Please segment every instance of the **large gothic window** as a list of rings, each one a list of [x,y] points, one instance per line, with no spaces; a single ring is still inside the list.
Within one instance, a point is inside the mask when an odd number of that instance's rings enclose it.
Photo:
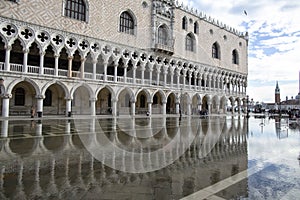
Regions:
[[[132,16],[129,12],[126,11],[122,13],[120,17],[119,31],[122,32],[129,34],[134,35],[134,26],[135,28],[134,20]]]
[[[22,88],[16,88],[15,93],[15,106],[24,106],[25,104],[25,90]]]
[[[220,59],[220,48],[217,42],[215,42],[212,46],[212,56],[213,58]]]
[[[66,0],[65,9],[65,16],[82,21],[86,21],[86,12],[87,14],[85,2],[82,0]]]
[[[186,49],[187,51],[191,51],[194,52],[195,50],[195,39],[193,35],[194,34],[189,33],[186,37]]]
[[[238,53],[236,49],[235,48],[232,52],[232,62],[233,64],[237,64],[238,66],[239,62],[239,58]]]
[[[158,43],[160,44],[167,45],[168,43],[168,30],[166,26],[160,26],[158,29]]]

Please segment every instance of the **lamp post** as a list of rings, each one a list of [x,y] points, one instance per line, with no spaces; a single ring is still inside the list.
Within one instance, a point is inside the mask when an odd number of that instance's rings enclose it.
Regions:
[[[246,114],[247,118],[251,117],[249,115],[250,110],[249,105],[249,95],[246,96],[246,102],[247,100],[246,104],[247,102]]]

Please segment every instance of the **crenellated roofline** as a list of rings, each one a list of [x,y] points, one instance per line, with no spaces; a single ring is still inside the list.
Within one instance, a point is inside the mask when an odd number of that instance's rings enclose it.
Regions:
[[[248,40],[248,32],[242,32],[216,19],[210,16],[202,11],[198,11],[198,10],[183,4],[183,3],[178,2],[178,0],[175,3],[176,8],[184,11],[199,18],[200,19],[205,21],[216,26],[229,32],[235,35],[243,38],[246,40]]]

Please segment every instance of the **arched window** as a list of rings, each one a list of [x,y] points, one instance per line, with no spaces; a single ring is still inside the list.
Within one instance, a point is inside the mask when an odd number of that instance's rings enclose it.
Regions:
[[[212,46],[212,56],[213,58],[220,59],[220,48],[217,42],[215,42]]]
[[[24,106],[25,104],[25,90],[22,88],[16,88],[15,93],[15,106]]]
[[[85,2],[82,0],[66,0],[65,7],[65,16],[82,21],[86,21],[87,17],[86,16],[87,13],[86,6]]]
[[[167,45],[168,43],[168,28],[165,26],[160,26],[158,29],[158,43],[160,44]]]
[[[47,89],[45,93],[45,99],[43,101],[43,105],[46,106],[52,106],[52,91],[48,89]]]
[[[187,30],[187,19],[188,18],[184,17],[182,19],[182,29]]]
[[[238,66],[239,62],[239,58],[238,53],[236,49],[235,48],[232,52],[232,62],[233,64],[237,64]]]
[[[129,34],[134,35],[134,26],[135,26],[133,17],[132,16],[129,12],[126,11],[122,13],[120,17],[119,31],[122,32]]]
[[[194,25],[194,33],[197,34],[199,33],[199,27],[198,22],[195,22]]]
[[[193,35],[194,34],[189,33],[186,37],[186,49],[187,51],[191,51],[194,52],[195,50],[195,39]]]

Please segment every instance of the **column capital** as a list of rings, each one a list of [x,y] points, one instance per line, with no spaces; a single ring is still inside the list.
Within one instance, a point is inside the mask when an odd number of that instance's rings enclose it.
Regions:
[[[64,100],[68,100],[66,101],[71,100],[73,99],[69,96],[64,98],[66,99]]]
[[[45,95],[41,94],[39,94],[34,97],[37,99],[44,99],[45,97]]]
[[[2,94],[1,93],[1,98],[7,99],[12,98],[12,94],[6,93]]]
[[[98,101],[97,100],[97,98],[93,97],[89,99],[89,101],[94,102]]]

